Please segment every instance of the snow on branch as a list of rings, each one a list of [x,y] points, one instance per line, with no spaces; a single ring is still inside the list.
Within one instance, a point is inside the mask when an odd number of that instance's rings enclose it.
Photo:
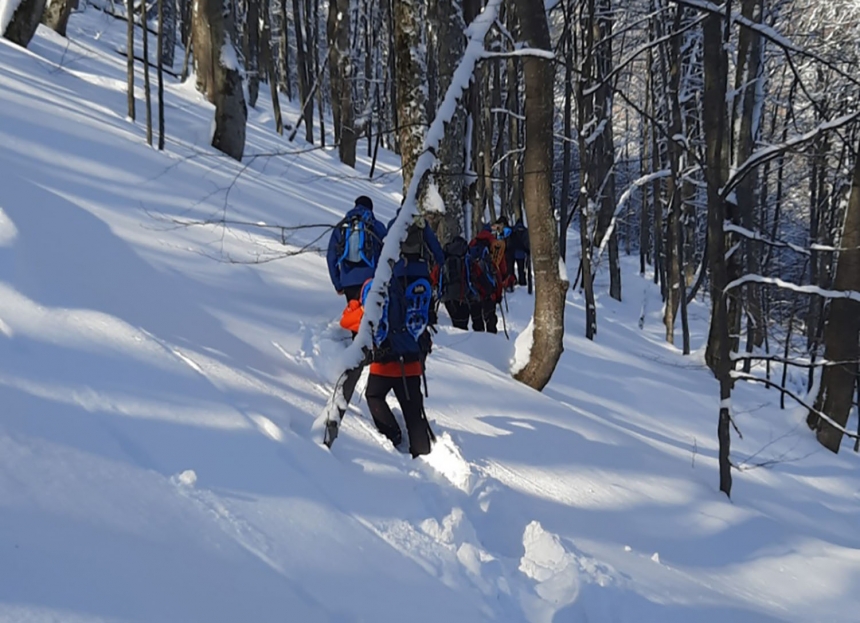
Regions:
[[[552,51],[536,48],[521,48],[510,51],[500,52],[488,51],[482,52],[481,59],[507,58],[516,57],[524,57],[529,56],[542,58],[550,60],[555,60],[556,56]]]
[[[420,185],[437,162],[436,151],[445,135],[445,127],[455,115],[460,100],[472,81],[476,66],[486,53],[484,42],[489,31],[496,19],[503,0],[490,0],[481,12],[464,31],[469,41],[463,56],[455,71],[450,85],[433,121],[424,138],[422,152],[417,160],[412,178],[399,211],[384,240],[381,255],[365,305],[365,311],[357,336],[344,353],[339,367],[344,373],[361,365],[372,350],[372,334],[382,315],[385,294],[392,275],[392,268],[399,258],[401,245],[407,235],[408,228],[419,211],[417,200]],[[339,395],[330,402],[314,427],[338,418],[337,409],[346,407],[344,397]]]
[[[800,254],[811,256],[810,250],[794,244],[787,242],[769,239],[758,231],[752,231],[732,223],[729,221],[724,221],[723,231],[729,233],[734,233],[749,239],[760,242],[771,246],[790,249]]]
[[[817,295],[829,299],[846,298],[860,303],[860,292],[848,290],[831,290],[825,289],[812,285],[801,285],[785,281],[781,279],[773,277],[767,277],[756,274],[747,274],[729,283],[725,288],[724,293],[748,283],[759,283],[771,285],[801,293]]]
[[[812,141],[822,134],[837,130],[860,119],[860,111],[856,111],[822,123],[808,132],[791,138],[777,145],[771,145],[757,150],[743,163],[736,169],[719,193],[724,198],[730,195],[745,177],[755,168],[780,156],[791,149]]]
[[[668,169],[664,169],[646,175],[634,180],[630,186],[623,192],[618,202],[610,223],[599,245],[596,257],[594,258],[595,266],[599,263],[600,258],[612,235],[616,225],[619,216],[632,195],[633,190],[650,183],[658,179],[669,177],[672,172]]]

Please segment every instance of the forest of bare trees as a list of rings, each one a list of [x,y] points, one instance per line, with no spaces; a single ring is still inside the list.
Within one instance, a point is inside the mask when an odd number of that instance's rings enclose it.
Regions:
[[[739,381],[762,383],[780,394],[782,405],[797,403],[808,411],[807,425],[825,448],[838,452],[844,437],[859,438],[845,427],[860,395],[860,140],[859,7],[853,0],[737,0],[719,3],[702,0],[504,0],[486,37],[470,84],[421,183],[418,201],[444,242],[460,232],[468,236],[502,214],[529,222],[536,286],[533,360],[517,377],[538,390],[549,381],[563,346],[565,298],[571,285],[559,269],[559,257],[567,262],[573,288],[584,296],[586,337],[598,340],[600,323],[596,299],[604,294],[618,300],[630,295],[622,283],[624,255],[636,257],[640,274],[660,286],[666,340],[691,354],[688,305],[706,305],[711,320],[704,360],[719,382],[720,489],[731,492],[732,390]],[[428,130],[453,82],[484,0],[171,0],[140,6],[128,0],[127,13],[157,29],[157,70],[174,68],[174,49],[216,110],[215,148],[241,161],[248,106],[256,107],[260,88],[271,95],[276,132],[334,150],[352,168],[361,150],[374,162],[380,146],[401,155],[404,190],[408,189]],[[26,46],[40,20],[63,34],[72,2],[23,0],[2,34]],[[135,119],[134,56],[129,53],[129,117]],[[280,98],[294,102],[299,118],[282,117]],[[129,21],[129,52],[133,50],[133,21]]]

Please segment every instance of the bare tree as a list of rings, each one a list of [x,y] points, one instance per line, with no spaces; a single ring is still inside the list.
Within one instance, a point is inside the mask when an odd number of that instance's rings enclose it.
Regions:
[[[553,121],[554,115],[554,69],[550,59],[535,55],[523,58],[523,68],[525,88],[525,148],[523,160],[525,205],[529,226],[529,235],[535,279],[535,298],[533,343],[528,363],[516,376],[518,380],[538,390],[542,389],[550,380],[563,350],[565,297],[568,284],[560,269],[558,234],[552,204]],[[516,7],[523,38],[531,48],[548,51],[552,48],[543,0],[517,0]]]
[[[247,114],[242,85],[242,80],[231,36],[231,12],[226,10],[222,0],[195,0],[194,5],[194,26],[193,39],[195,48],[194,65],[197,78],[197,87],[215,106],[215,129],[212,141],[213,147],[240,161],[244,151]]]
[[[354,168],[356,161],[357,136],[355,127],[355,115],[353,97],[353,66],[351,60],[349,41],[351,5],[350,0],[330,0],[328,9],[327,28],[332,114],[334,123],[334,133],[340,159],[346,165]]]
[[[421,0],[396,0],[393,7],[394,23],[394,53],[396,68],[398,123],[398,130],[404,189],[408,189],[417,160],[420,154],[428,122],[427,117],[426,87],[427,81],[424,33],[424,24],[425,3]],[[419,205],[423,201],[419,197]]]

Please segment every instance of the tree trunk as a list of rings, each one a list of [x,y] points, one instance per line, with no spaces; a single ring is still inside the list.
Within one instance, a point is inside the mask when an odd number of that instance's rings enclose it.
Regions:
[[[335,140],[338,145],[338,151],[341,162],[354,168],[356,161],[357,136],[355,128],[355,117],[353,97],[353,75],[349,43],[351,0],[330,0],[327,21],[327,28],[331,97],[331,101]],[[371,50],[364,52],[369,55]]]
[[[303,106],[303,118],[305,123],[306,141],[310,143],[314,143],[313,116],[313,107],[308,105],[308,99],[311,93],[311,75],[305,36],[303,29],[301,5],[301,0],[293,0],[293,21],[295,32],[296,42],[299,90],[299,97]]]
[[[134,89],[135,80],[134,69],[134,0],[126,0],[127,29],[126,36],[127,62],[126,66],[127,72],[127,115],[133,122],[136,118],[136,109]]]
[[[245,64],[247,80],[248,98],[248,106],[255,108],[259,94],[260,72],[260,64],[259,60],[260,54],[260,0],[248,0],[247,7],[247,21],[245,31]]]
[[[240,162],[244,151],[247,113],[238,62],[230,35],[231,31],[230,14],[225,10],[222,0],[194,0],[194,65],[197,81],[197,88],[215,107],[215,130],[212,141],[212,146]]]
[[[46,0],[21,0],[11,19],[2,33],[3,37],[16,44],[26,48],[34,36],[37,30],[41,19],[45,10]]]
[[[140,17],[142,29],[142,47],[144,71],[144,86],[146,122],[146,139],[149,146],[153,145],[152,111],[151,104],[150,70],[149,55],[149,31],[147,21],[146,1],[142,0],[140,8]]]
[[[860,357],[860,302],[846,298],[837,298],[830,301],[829,315],[824,331],[825,357],[827,361],[845,363],[824,367],[815,405],[816,409],[826,414],[843,429],[847,423],[852,405],[854,387],[857,380],[855,363]],[[860,292],[860,154],[855,161],[851,192],[842,228],[840,247],[833,288],[845,292]],[[818,442],[834,453],[838,452],[844,432],[810,412],[807,422],[817,433]]]
[[[426,62],[424,50],[423,0],[395,0],[394,5],[394,51],[396,68],[395,77],[397,89],[398,131],[402,167],[404,192],[408,189],[416,162],[420,153],[427,125],[426,103]],[[419,205],[423,202],[419,199]]]
[[[732,387],[729,351],[729,319],[724,291],[727,284],[727,274],[724,224],[726,216],[725,204],[719,193],[727,177],[727,155],[724,149],[724,138],[727,127],[726,87],[728,67],[722,31],[722,17],[711,13],[703,21],[704,45],[704,69],[703,118],[706,146],[706,171],[708,210],[708,236],[712,308],[709,338],[706,353],[706,361],[720,383],[720,403],[717,434],[719,444],[718,457],[720,476],[720,490],[730,497],[732,482],[730,454],[731,391]]]
[[[271,25],[272,20],[270,11],[264,7],[263,14],[263,23],[261,49],[261,61],[265,67],[272,101],[273,113],[275,123],[275,127],[278,134],[283,135],[284,128],[279,100],[279,85],[278,74],[275,66],[274,57],[275,57]]]
[[[165,142],[164,85],[163,79],[165,36],[165,29],[168,25],[165,21],[165,4],[170,5],[174,4],[172,0],[158,0],[157,5],[159,27],[158,27],[157,50],[157,88],[159,132],[158,141],[158,150],[164,150]]]
[[[540,391],[549,382],[563,350],[565,297],[568,284],[561,274],[559,257],[558,236],[552,206],[552,166],[554,103],[554,69],[550,60],[529,55],[523,59],[526,98],[525,103],[525,136],[524,169],[532,173],[524,178],[524,193],[535,282],[535,301],[533,342],[528,363],[516,376],[518,380]],[[529,47],[550,50],[551,43],[543,0],[517,0],[516,5],[522,36]]]
[[[446,135],[440,146],[439,157],[440,161],[436,183],[446,209],[445,213],[437,230],[438,238],[444,243],[466,230],[463,218],[464,188],[464,174],[467,164],[465,160],[465,135],[466,115],[464,107],[458,107],[451,121],[446,128]],[[450,86],[454,72],[465,49],[465,23],[460,1],[455,0],[437,0],[432,22],[436,31],[436,36],[439,43],[437,56],[439,100],[434,104],[438,106]]]
[[[41,20],[42,23],[64,37],[66,36],[67,24],[72,11],[77,3],[77,0],[51,0],[46,2],[43,14]]]

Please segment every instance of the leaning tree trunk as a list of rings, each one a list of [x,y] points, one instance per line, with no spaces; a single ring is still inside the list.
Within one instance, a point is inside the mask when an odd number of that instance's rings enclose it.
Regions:
[[[516,376],[518,380],[540,391],[549,382],[563,350],[565,296],[568,284],[560,269],[558,236],[552,204],[553,167],[554,71],[552,62],[548,59],[536,56],[526,56],[523,60],[525,88],[525,140],[523,169],[532,173],[524,178],[524,200],[529,227],[529,237],[535,284],[535,301],[533,342],[528,362]],[[543,0],[517,0],[516,7],[523,38],[531,48],[551,50],[551,42]]]
[[[195,0],[193,21],[194,63],[198,89],[215,107],[215,129],[211,146],[240,161],[244,152],[247,114],[238,62],[230,35],[230,12],[224,10],[223,0]]]
[[[357,134],[355,128],[355,116],[353,98],[353,74],[349,45],[351,0],[330,0],[328,9],[327,30],[332,111],[335,137],[341,162],[354,168],[356,163]],[[372,52],[367,50],[368,55]]]
[[[45,8],[41,20],[42,23],[64,37],[66,36],[67,26],[72,10],[76,8],[77,0],[51,0],[46,2]]]
[[[22,0],[13,14],[11,19],[1,34],[5,38],[23,47],[27,47],[35,34],[45,9],[46,0]]]
[[[397,89],[398,130],[404,192],[408,189],[416,163],[421,150],[427,125],[426,98],[426,87],[427,83],[423,17],[424,0],[396,0],[393,7],[395,30],[394,34],[395,42],[394,50],[396,70],[395,78]],[[423,203],[419,196],[419,206]]]
[[[824,329],[825,360],[831,362],[843,362],[824,367],[815,408],[826,414],[843,429],[847,423],[853,400],[853,393],[856,380],[856,362],[860,356],[860,302],[847,298],[836,298],[831,301],[828,319]],[[833,288],[838,291],[860,293],[860,155],[856,158],[851,193],[844,220],[839,254]],[[823,446],[834,452],[838,452],[844,432],[811,412],[806,422],[817,431],[817,438]]]
[[[439,170],[441,174],[436,176],[436,183],[446,209],[444,216],[437,228],[438,239],[446,242],[464,231],[463,210],[464,171],[466,167],[465,154],[466,114],[464,108],[458,107],[451,121],[446,127],[446,135],[439,149]],[[433,20],[433,24],[439,44],[437,57],[438,73],[438,89],[439,97],[436,106],[440,104],[451,83],[454,72],[465,49],[465,24],[461,3],[455,0],[437,0]]]

